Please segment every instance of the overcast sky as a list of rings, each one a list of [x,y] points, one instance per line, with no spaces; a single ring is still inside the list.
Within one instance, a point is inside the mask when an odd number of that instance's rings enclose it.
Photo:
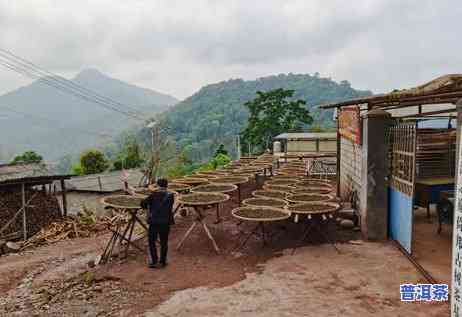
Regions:
[[[446,73],[462,73],[462,50],[461,31],[462,3],[458,0],[450,1],[400,0],[332,1],[326,0],[202,1],[198,0],[166,1],[151,0],[147,1],[81,1],[22,1],[0,0],[0,48],[7,49],[63,76],[72,77],[84,68],[94,67],[115,78],[182,98],[189,96],[204,85],[232,78],[252,79],[278,73],[319,73],[324,77],[350,81],[353,87],[380,92],[417,85]],[[22,76],[0,67],[0,94],[28,83]]]

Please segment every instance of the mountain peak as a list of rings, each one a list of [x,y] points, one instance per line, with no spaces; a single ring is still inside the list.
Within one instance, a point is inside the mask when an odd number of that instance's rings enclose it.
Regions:
[[[74,80],[81,80],[98,78],[105,77],[107,78],[108,77],[98,70],[94,68],[88,68],[81,71],[75,76]]]

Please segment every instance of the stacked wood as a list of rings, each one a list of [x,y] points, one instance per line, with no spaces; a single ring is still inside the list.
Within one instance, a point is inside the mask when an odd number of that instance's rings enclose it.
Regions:
[[[60,207],[56,197],[41,191],[27,189],[25,193],[27,205],[26,211],[27,231],[28,235],[30,236],[38,232],[44,227],[61,217]],[[7,240],[13,240],[18,237],[18,232],[22,238],[23,222],[23,214],[21,210],[22,206],[22,192],[19,190],[6,190],[4,189],[0,191],[0,239]]]
[[[46,227],[41,229],[39,232],[27,240],[22,244],[21,249],[26,249],[39,246],[39,245],[48,244],[70,239],[95,236],[99,232],[106,230],[107,226],[119,221],[126,222],[126,217],[122,214],[117,214],[111,217],[106,217],[99,219],[96,218],[95,214],[91,211],[84,209],[75,217],[68,217],[59,221],[53,222]]]

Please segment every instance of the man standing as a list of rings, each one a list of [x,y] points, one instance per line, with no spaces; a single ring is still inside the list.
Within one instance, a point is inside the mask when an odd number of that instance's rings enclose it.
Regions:
[[[141,202],[141,207],[148,210],[148,216],[149,230],[148,234],[149,252],[149,268],[156,268],[158,263],[164,268],[167,264],[168,238],[171,224],[173,224],[173,212],[172,212],[174,201],[174,194],[167,191],[168,183],[167,179],[160,179],[157,181],[158,189]],[[158,259],[156,244],[157,237],[159,237],[160,243],[160,262]]]

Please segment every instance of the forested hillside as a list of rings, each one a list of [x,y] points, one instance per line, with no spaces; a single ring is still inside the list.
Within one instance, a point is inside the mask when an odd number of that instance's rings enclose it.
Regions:
[[[83,99],[44,84],[45,78],[0,96],[0,133],[1,137],[0,152],[0,160],[9,161],[13,155],[29,150],[34,150],[41,154],[45,160],[55,160],[66,154],[77,154],[83,149],[96,146],[101,146],[109,142],[123,130],[138,124],[140,122],[104,108],[99,104]],[[179,101],[173,97],[156,91],[132,85],[110,77],[94,69],[87,69],[79,73],[71,82],[130,106],[149,117],[164,110]]]
[[[169,134],[174,135],[178,149],[185,149],[189,158],[195,161],[201,161],[209,158],[220,143],[224,144],[230,153],[235,154],[235,143],[236,137],[246,124],[248,116],[244,103],[254,98],[257,91],[266,91],[278,88],[290,89],[295,90],[294,99],[304,99],[311,110],[314,120],[313,125],[329,128],[333,128],[332,111],[322,111],[312,108],[323,103],[370,95],[370,91],[355,90],[351,87],[349,82],[345,81],[338,83],[328,78],[323,78],[318,75],[298,74],[282,74],[275,76],[269,76],[250,81],[245,81],[241,79],[234,79],[206,86],[193,95],[162,114],[163,122],[169,129]]]

